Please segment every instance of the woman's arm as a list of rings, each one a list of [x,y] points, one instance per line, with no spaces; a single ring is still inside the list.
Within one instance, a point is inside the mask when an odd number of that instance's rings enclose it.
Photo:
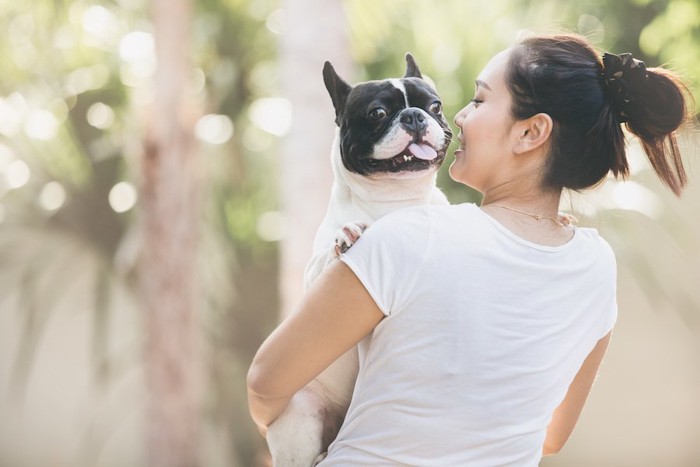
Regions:
[[[385,316],[359,280],[349,267],[340,261],[334,261],[314,283],[305,295],[298,310],[286,318],[261,346],[252,363],[247,376],[249,408],[253,419],[264,436],[268,426],[280,415],[293,395],[307,384],[340,356],[369,334]]]
[[[554,412],[552,419],[548,427],[543,449],[544,456],[558,453],[567,441],[570,436],[581,413],[610,340],[611,332],[606,335],[600,339],[585,360],[570,386],[564,399]]]

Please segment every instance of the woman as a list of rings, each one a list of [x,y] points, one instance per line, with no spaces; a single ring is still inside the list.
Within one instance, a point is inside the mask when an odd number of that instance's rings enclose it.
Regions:
[[[493,58],[479,76],[473,101],[456,115],[460,145],[449,171],[452,178],[484,194],[480,208],[472,204],[413,208],[390,214],[373,225],[356,244],[321,276],[302,302],[300,310],[281,324],[261,347],[249,371],[250,412],[263,433],[293,395],[347,349],[359,343],[361,366],[350,409],[338,436],[321,466],[377,465],[536,466],[543,455],[559,452],[574,428],[607,347],[617,314],[615,258],[610,248],[594,229],[578,228],[561,221],[557,214],[562,189],[584,189],[598,184],[609,172],[624,177],[628,170],[621,123],[639,137],[656,173],[678,195],[687,181],[673,133],[687,117],[683,86],[667,70],[647,68],[629,55],[604,55],[602,61],[585,39],[568,35],[528,38]]]

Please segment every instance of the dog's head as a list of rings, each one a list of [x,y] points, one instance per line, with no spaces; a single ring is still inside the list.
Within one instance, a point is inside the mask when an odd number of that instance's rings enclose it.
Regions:
[[[435,172],[443,162],[452,134],[442,112],[442,103],[434,88],[423,79],[413,56],[406,54],[407,69],[403,78],[366,82],[351,86],[338,76],[331,64],[326,62],[323,71],[324,82],[333,102],[336,116],[335,120],[340,130],[340,152],[343,166],[350,172],[370,178],[411,178]]]

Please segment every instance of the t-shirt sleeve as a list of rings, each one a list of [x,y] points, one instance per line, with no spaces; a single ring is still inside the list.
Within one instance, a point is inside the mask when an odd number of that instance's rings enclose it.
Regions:
[[[413,287],[426,256],[431,227],[430,218],[427,208],[407,208],[384,216],[369,227],[358,240],[340,259],[354,272],[385,316],[391,316],[401,311],[411,298]]]
[[[601,237],[599,238],[604,251],[605,260],[608,268],[608,278],[609,282],[608,286],[610,291],[607,301],[603,309],[603,316],[601,320],[602,326],[599,338],[601,338],[608,334],[613,328],[617,320],[618,313],[617,298],[617,269],[616,258],[614,252],[608,243]]]

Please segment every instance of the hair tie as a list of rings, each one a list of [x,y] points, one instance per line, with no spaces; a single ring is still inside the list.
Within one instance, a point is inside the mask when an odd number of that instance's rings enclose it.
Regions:
[[[635,92],[641,90],[648,78],[645,62],[633,58],[631,53],[625,53],[618,55],[608,53],[604,53],[602,58],[603,64],[603,69],[602,76],[606,93],[612,101],[613,108],[617,111],[618,118],[621,123],[627,122],[630,108],[634,105],[635,100],[633,96]]]

